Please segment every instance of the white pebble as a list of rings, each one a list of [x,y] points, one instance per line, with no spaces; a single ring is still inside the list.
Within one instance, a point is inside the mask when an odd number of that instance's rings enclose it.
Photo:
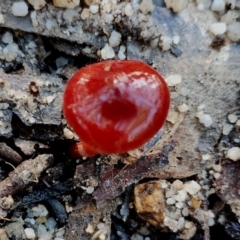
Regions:
[[[125,15],[129,17],[133,15],[134,11],[131,4],[129,3],[127,3],[124,10],[125,14]]]
[[[214,173],[214,177],[215,179],[219,179],[221,175],[220,173]]]
[[[12,6],[12,12],[14,16],[24,17],[25,16],[28,14],[28,8],[27,4],[23,1],[17,1],[19,2],[14,2]]]
[[[219,164],[214,164],[213,167],[214,171],[219,172],[221,172],[222,168],[223,167]]]
[[[219,23],[214,23],[210,26],[209,30],[215,35],[220,35],[225,33],[227,28],[226,23],[222,22],[217,22]]]
[[[238,147],[234,147],[230,148],[227,152],[226,157],[234,161],[236,161],[240,159],[240,148]]]
[[[238,116],[234,114],[229,114],[228,117],[229,122],[232,123],[236,123],[238,119]]]
[[[160,39],[159,46],[161,47],[162,51],[166,51],[170,49],[172,44],[172,38],[167,36],[161,36]]]
[[[111,35],[109,39],[109,43],[111,47],[115,47],[119,45],[121,41],[121,37],[122,37],[120,33],[116,31],[112,31]]]
[[[4,17],[2,13],[0,13],[0,24],[4,24],[5,22]]]
[[[228,12],[221,17],[220,22],[225,22],[226,24],[230,24],[236,22],[237,19],[240,15],[240,13],[238,11],[234,10],[229,10]]]
[[[173,196],[173,197],[176,201],[181,202],[185,201],[187,197],[187,193],[186,190],[179,190],[176,195]]]
[[[175,35],[174,37],[173,35],[172,42],[177,45],[179,42],[180,41],[180,37],[177,35]]]
[[[240,40],[240,22],[236,22],[234,23],[233,23],[229,25],[228,25],[227,29],[227,33],[228,37],[230,40],[235,42]]]
[[[73,0],[69,1],[63,0],[53,0],[53,2],[54,6],[62,8],[69,8],[71,9],[76,7],[79,6],[80,2],[80,0]]]
[[[206,127],[210,127],[212,125],[213,121],[210,115],[209,114],[205,114],[201,111],[197,113],[196,116],[198,119],[199,117],[199,122],[205,126]]]
[[[197,10],[199,11],[203,11],[204,9],[204,5],[202,3],[197,5]]]
[[[166,120],[169,122],[173,123],[172,124],[176,123],[177,119],[178,119],[179,113],[175,111],[171,110],[170,111],[167,116]]]
[[[154,10],[154,6],[152,2],[152,0],[142,0],[141,4],[140,5],[140,9],[143,14],[146,14]]]
[[[94,192],[94,187],[87,187],[86,190],[87,193],[90,194]]]
[[[166,82],[168,86],[176,86],[176,85],[181,83],[182,79],[183,78],[179,75],[171,75],[166,78],[165,79]]]
[[[177,230],[178,222],[176,220],[172,219],[167,216],[164,218],[164,222],[165,226],[168,226],[172,231],[176,232]]]
[[[33,229],[31,228],[27,228],[25,229],[24,230],[25,234],[28,240],[29,239],[35,239],[36,235]]]
[[[223,127],[222,131],[223,135],[227,135],[232,131],[233,127],[233,125],[229,124],[224,124]]]
[[[197,193],[201,188],[201,187],[197,182],[192,180],[193,181],[189,181],[185,183],[184,184],[184,190],[186,191],[191,195],[193,195]]]
[[[172,205],[175,204],[176,201],[172,198],[168,198],[166,201],[166,202],[168,205]]]
[[[110,45],[106,43],[104,47],[104,48],[101,49],[101,55],[102,59],[105,59],[103,60],[114,58],[115,54],[113,49]]]
[[[182,203],[184,202],[177,202],[175,205],[177,208],[182,209],[184,204]]]
[[[92,5],[89,7],[89,11],[93,14],[96,14],[99,10],[99,5]]]
[[[223,0],[214,0],[212,4],[211,9],[212,11],[216,11],[219,12],[224,10],[225,8],[225,1]]]
[[[12,33],[8,32],[5,32],[2,37],[2,42],[6,43],[7,44],[12,44],[13,42],[13,37]]]
[[[188,0],[164,0],[167,7],[167,8],[171,8],[174,12],[179,12],[183,10],[186,6],[188,2]]]
[[[124,60],[126,57],[126,55],[121,51],[118,52],[118,57],[120,60]]]
[[[185,104],[181,104],[183,105],[179,105],[177,108],[180,113],[184,113],[188,111],[189,109],[187,105]]]

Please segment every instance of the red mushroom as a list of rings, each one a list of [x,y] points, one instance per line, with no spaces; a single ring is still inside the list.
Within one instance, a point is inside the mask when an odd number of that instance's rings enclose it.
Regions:
[[[73,155],[77,156],[80,148],[80,155],[90,156],[99,153],[111,154],[112,153],[120,153],[135,149],[141,146],[154,136],[164,123],[167,115],[170,103],[170,96],[168,88],[164,80],[158,72],[148,65],[142,62],[134,60],[111,60],[93,64],[80,69],[67,83],[64,95],[63,106],[64,114],[68,123],[80,138],[82,142],[72,147],[72,151]]]

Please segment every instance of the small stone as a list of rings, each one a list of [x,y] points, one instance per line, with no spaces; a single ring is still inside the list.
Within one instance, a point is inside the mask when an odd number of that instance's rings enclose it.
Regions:
[[[172,123],[172,124],[176,123],[177,119],[178,119],[179,113],[175,111],[171,110],[170,110],[168,114],[166,119],[167,121]]]
[[[234,161],[236,161],[240,159],[240,148],[238,147],[234,147],[230,148],[227,152],[226,157]]]
[[[204,5],[202,3],[197,5],[197,10],[199,11],[203,11],[204,9]]]
[[[214,173],[214,177],[215,179],[219,179],[221,176],[221,174],[219,173]]]
[[[225,10],[225,1],[223,0],[214,0],[212,4],[211,9],[212,11],[216,11],[219,12]]]
[[[133,15],[134,11],[131,4],[129,3],[127,3],[124,10],[125,14],[125,15],[129,17]]]
[[[176,220],[172,219],[167,216],[164,218],[164,222],[165,226],[169,227],[169,229],[170,229],[174,232],[175,232],[179,229],[177,229],[178,223]]]
[[[92,234],[94,232],[94,228],[93,227],[89,222],[88,225],[86,229],[85,230],[86,232]]]
[[[86,192],[89,194],[92,194],[94,191],[94,187],[90,187],[92,186],[86,188]]]
[[[196,116],[198,119],[199,117],[199,122],[201,123],[206,127],[210,127],[212,125],[213,121],[210,115],[209,114],[205,114],[201,111],[197,113]]]
[[[4,24],[5,22],[4,17],[2,13],[0,13],[0,24]]]
[[[12,12],[14,16],[24,17],[25,16],[28,14],[28,8],[27,4],[23,1],[16,1],[18,2],[14,2],[12,6]]]
[[[213,167],[214,171],[219,172],[221,172],[222,168],[223,167],[219,164],[214,164]]]
[[[13,42],[13,37],[12,33],[11,33],[7,31],[7,32],[4,33],[2,37],[2,42],[8,44],[12,44]]]
[[[181,104],[183,105],[179,105],[177,108],[180,113],[184,113],[188,111],[189,109],[187,105],[185,104]]]
[[[27,239],[35,239],[36,235],[34,231],[34,229],[30,228],[25,228],[24,231],[26,235]]]
[[[68,8],[72,9],[78,6],[79,6],[80,2],[80,0],[73,0],[69,1],[63,0],[53,0],[53,2],[54,6],[62,8]]]
[[[191,195],[193,195],[197,193],[201,188],[201,187],[197,182],[192,180],[193,181],[189,181],[185,183],[184,184],[184,190],[190,194]]]
[[[115,47],[119,45],[121,41],[121,37],[122,37],[120,33],[116,31],[112,31],[111,35],[109,39],[109,43],[111,47]]]
[[[137,185],[134,189],[134,202],[135,208],[140,217],[154,226],[159,226],[159,224],[163,222],[164,218],[165,210],[165,202],[164,191],[161,187],[161,180],[157,181],[153,181]]]
[[[185,201],[187,197],[187,192],[184,190],[179,190],[176,195],[173,196],[173,197],[176,201],[181,202]]]
[[[236,22],[234,23],[233,23],[229,25],[228,25],[227,29],[227,33],[228,37],[231,41],[236,42],[240,40],[240,22]]]
[[[180,75],[174,74],[176,75],[171,75],[166,78],[165,79],[166,82],[168,86],[176,86],[176,85],[181,83],[182,79],[181,75]]]
[[[194,209],[200,208],[202,201],[199,199],[195,197],[194,196],[191,200],[191,207]]]
[[[172,44],[172,38],[167,36],[161,36],[160,38],[159,47],[163,50],[161,51],[166,51],[170,49]]]
[[[223,127],[222,131],[223,135],[227,135],[232,131],[233,127],[233,125],[229,124],[224,124]]]
[[[113,49],[110,45],[106,43],[104,47],[104,48],[101,49],[101,55],[102,59],[107,60],[105,59],[110,59],[114,58],[115,54]]]
[[[184,205],[183,202],[177,202],[175,205],[177,208],[182,209]]]
[[[231,24],[235,22],[236,22],[236,21],[239,17],[240,15],[238,11],[234,10],[229,10],[228,12],[221,17],[220,22],[225,22],[227,24]]]
[[[220,35],[225,33],[227,28],[226,23],[222,22],[217,22],[219,23],[214,23],[210,26],[209,30],[215,35]]]
[[[81,15],[80,15],[82,20],[85,20],[89,18],[89,9],[88,8],[84,8],[81,13]]]
[[[89,11],[93,14],[96,14],[99,10],[99,5],[92,5],[89,7]]]
[[[234,114],[229,114],[228,117],[229,122],[232,123],[236,123],[238,119],[238,116]]]
[[[177,44],[176,45],[179,43],[180,39],[181,38],[177,35],[174,35],[172,39],[173,44]]]
[[[164,0],[166,5],[166,7],[171,9],[175,12],[177,13],[183,10],[186,6],[188,2],[188,0]]]
[[[64,128],[63,131],[64,135],[66,139],[73,139],[74,137],[74,133],[70,130],[68,128]]]
[[[166,202],[168,205],[172,205],[175,204],[176,201],[172,198],[168,198]]]
[[[140,5],[140,9],[143,14],[146,14],[153,11],[154,10],[154,6],[152,2],[152,0],[142,0],[142,1]]]

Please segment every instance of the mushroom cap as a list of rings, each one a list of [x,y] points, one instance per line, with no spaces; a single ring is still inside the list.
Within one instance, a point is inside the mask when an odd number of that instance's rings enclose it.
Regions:
[[[170,103],[170,96],[167,84],[158,72],[148,65],[142,62],[134,60],[110,60],[89,65],[80,69],[67,83],[64,95],[63,104],[63,109],[66,120],[80,138],[88,147],[96,152],[103,153],[122,153],[140,147],[156,134],[164,123],[167,115]]]

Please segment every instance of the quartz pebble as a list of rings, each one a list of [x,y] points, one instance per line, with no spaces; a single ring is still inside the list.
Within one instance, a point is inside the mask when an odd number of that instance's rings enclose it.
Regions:
[[[4,17],[2,13],[0,13],[0,24],[4,24],[5,22]]]
[[[99,10],[99,5],[90,5],[89,10],[92,14],[96,14]]]
[[[104,48],[101,49],[101,56],[103,60],[104,58],[104,60],[113,58],[115,55],[113,48],[108,44],[106,43],[104,47]]]
[[[211,9],[212,11],[216,11],[219,12],[224,10],[225,8],[225,1],[223,0],[214,0],[212,4]]]
[[[161,36],[160,39],[159,45],[162,50],[162,51],[166,51],[170,49],[172,44],[172,38],[167,36]]]
[[[183,78],[179,75],[175,74],[176,75],[171,75],[165,78],[165,80],[168,86],[176,86],[176,85],[181,83],[182,79]]]
[[[12,6],[12,12],[14,16],[24,17],[25,16],[28,14],[28,8],[27,4],[23,1],[16,1],[18,2],[14,2]]]
[[[112,32],[109,39],[109,44],[111,47],[115,47],[119,45],[121,41],[121,35],[120,33],[116,31],[112,31]]]
[[[125,14],[125,15],[129,17],[133,15],[134,11],[131,4],[129,3],[127,3],[124,10]]]
[[[240,40],[240,22],[236,22],[234,23],[233,23],[229,25],[228,24],[227,31],[228,38],[232,41],[236,42]]]
[[[182,11],[186,6],[188,2],[188,0],[164,0],[167,7],[167,8],[171,8],[173,11],[177,13],[178,12]]]
[[[181,104],[183,105],[179,105],[177,108],[180,113],[184,113],[188,111],[189,109],[187,105],[185,104]]]
[[[184,190],[190,194],[191,195],[193,195],[197,193],[201,188],[201,187],[197,182],[192,180],[193,181],[189,181],[185,183],[184,184]]]
[[[238,119],[238,116],[234,114],[229,114],[228,117],[229,122],[232,123],[236,123]]]
[[[227,28],[226,23],[222,22],[218,22],[220,23],[214,23],[210,26],[209,30],[215,35],[220,35],[225,33]]]
[[[203,113],[203,111],[201,111],[197,113],[196,116],[199,120],[200,124],[201,123],[206,127],[210,127],[212,125],[213,121],[210,115],[208,114]]]
[[[64,128],[63,131],[64,135],[66,139],[73,139],[74,137],[74,133],[70,130],[68,128]]]
[[[226,157],[234,161],[236,161],[240,159],[240,148],[238,147],[234,147],[230,148],[227,152]]]
[[[35,239],[36,235],[33,229],[31,228],[27,228],[25,229],[24,230],[24,231],[26,235],[27,239]]]
[[[140,9],[143,14],[146,14],[154,10],[154,6],[152,2],[152,0],[142,0],[141,4],[140,5]]]

